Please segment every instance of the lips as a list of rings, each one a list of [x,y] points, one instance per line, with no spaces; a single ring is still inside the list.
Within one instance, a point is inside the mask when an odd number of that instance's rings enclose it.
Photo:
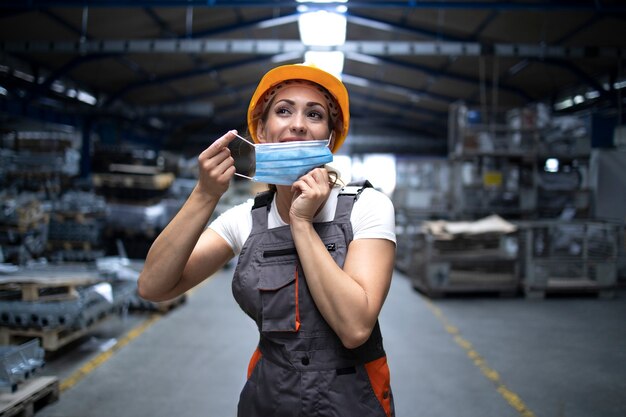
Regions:
[[[286,142],[293,142],[304,141],[309,140],[309,139],[298,137],[291,137],[289,138],[285,138],[279,139],[280,144],[281,143]]]

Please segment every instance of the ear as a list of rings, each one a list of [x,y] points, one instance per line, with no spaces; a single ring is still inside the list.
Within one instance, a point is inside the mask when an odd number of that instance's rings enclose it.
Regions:
[[[256,127],[256,135],[259,142],[264,143],[266,142],[266,139],[264,133],[264,124],[262,120],[259,120]]]

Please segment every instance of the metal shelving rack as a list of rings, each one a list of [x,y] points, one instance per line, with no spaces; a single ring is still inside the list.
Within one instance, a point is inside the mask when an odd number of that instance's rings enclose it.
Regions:
[[[468,108],[464,103],[455,103],[449,109],[449,155],[451,166],[451,205],[455,219],[473,218],[494,213],[513,219],[557,218],[564,210],[571,210],[577,218],[591,216],[592,192],[588,182],[589,162],[591,146],[591,123],[589,115],[551,117],[543,106],[537,105],[529,108],[494,111],[490,112]],[[554,173],[546,170],[546,162],[549,158],[560,165]]]
[[[426,231],[414,235],[412,240],[414,249],[410,262],[411,271],[410,275],[413,287],[431,297],[435,297],[456,293],[494,293],[507,296],[515,295],[519,291],[518,238],[517,233],[486,233],[488,234],[458,236],[453,239],[440,238]]]
[[[546,220],[521,223],[522,239],[522,275],[525,294],[530,297],[542,297],[551,292],[565,293],[570,292],[594,292],[603,297],[612,297],[616,288],[618,265],[618,256],[620,241],[620,235],[623,231],[621,224],[608,222],[585,220],[565,221]]]
[[[464,103],[455,103],[450,107],[448,144],[451,167],[451,203],[454,218],[459,219],[475,218],[494,213],[511,218],[528,218],[533,215],[537,203],[537,170],[536,157],[538,144],[541,138],[541,125],[535,112],[516,109],[489,113],[468,108]]]

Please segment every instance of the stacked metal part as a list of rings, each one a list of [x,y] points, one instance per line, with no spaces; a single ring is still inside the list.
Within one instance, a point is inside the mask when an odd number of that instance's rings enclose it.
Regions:
[[[184,301],[187,297],[184,295],[175,300],[170,303],[157,303],[146,300],[140,297],[136,290],[136,284],[141,270],[143,266],[143,262],[130,260],[123,257],[106,257],[101,258],[96,261],[97,268],[101,276],[114,283],[120,288],[124,288],[129,290],[128,303],[127,307],[131,310],[152,311],[162,311],[167,308],[167,305],[174,305]]]
[[[49,219],[37,195],[30,193],[23,193],[16,195],[5,193],[0,195],[0,247],[3,254],[4,261],[20,265],[24,264],[43,255],[45,251],[48,239],[48,223]]]
[[[106,220],[107,205],[103,197],[91,193],[78,191],[68,191],[58,200],[52,203],[50,220],[48,233],[51,259],[61,261],[90,261],[104,255],[104,251],[100,248]]]
[[[522,248],[524,253],[522,268],[526,293],[531,296],[543,296],[548,292],[596,292],[603,296],[613,297],[617,279],[619,235],[623,229],[623,224],[589,220],[558,221],[532,221],[524,224]]]
[[[102,282],[92,285],[77,288],[77,298],[52,301],[26,301],[19,299],[10,300],[5,299],[0,301],[0,325],[13,328],[61,329],[83,329],[90,326],[110,314],[127,309],[130,299],[136,291],[136,283],[125,281],[118,281],[114,282]],[[9,296],[6,291],[3,291],[4,298]]]
[[[32,376],[36,371],[44,366],[44,351],[40,346],[37,338],[18,346],[0,346],[0,387],[9,388],[12,392],[17,389],[17,385]]]
[[[58,200],[53,203],[52,208],[54,212],[59,212],[74,213],[86,215],[92,215],[97,216],[106,214],[107,206],[105,199],[102,197],[90,192],[76,191],[68,191]]]
[[[119,203],[109,203],[109,210],[107,220],[107,226],[110,230],[122,232],[126,236],[134,236],[139,235],[153,237],[167,224],[167,217],[166,204],[162,202],[147,206]]]
[[[510,295],[517,293],[519,284],[518,263],[519,239],[517,226],[496,215],[492,215],[473,222],[428,221],[422,222],[422,230],[415,232],[411,237],[413,242],[411,248],[412,254],[403,259],[402,266],[411,279],[415,288],[433,297],[444,295],[451,293],[488,292]]]
[[[80,155],[73,145],[73,136],[56,132],[21,132],[5,135],[2,139],[3,150],[2,151],[3,169],[6,181],[21,190],[36,191],[43,191],[49,195],[58,195],[62,190],[66,178],[76,176],[80,170]]]
[[[159,200],[165,195],[175,179],[174,173],[166,171],[165,160],[158,152],[148,149],[132,149],[125,147],[117,147],[99,146],[95,149],[92,161],[93,177],[92,175],[93,184],[98,193],[104,196],[110,201],[149,204]]]

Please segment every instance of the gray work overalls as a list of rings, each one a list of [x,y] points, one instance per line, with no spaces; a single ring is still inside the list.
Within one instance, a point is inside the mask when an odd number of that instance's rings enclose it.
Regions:
[[[367,342],[356,349],[347,349],[322,317],[311,296],[295,248],[289,226],[268,229],[268,215],[273,192],[257,195],[252,211],[253,224],[251,233],[241,250],[233,281],[233,293],[240,306],[257,324],[260,331],[260,342],[252,357],[248,370],[248,379],[241,393],[238,409],[238,417],[283,417],[290,416],[351,417],[390,417],[394,415],[388,368],[378,321]],[[363,187],[348,186],[339,194],[334,221],[314,224],[315,229],[338,265],[342,267],[353,235],[350,216],[353,205]]]

